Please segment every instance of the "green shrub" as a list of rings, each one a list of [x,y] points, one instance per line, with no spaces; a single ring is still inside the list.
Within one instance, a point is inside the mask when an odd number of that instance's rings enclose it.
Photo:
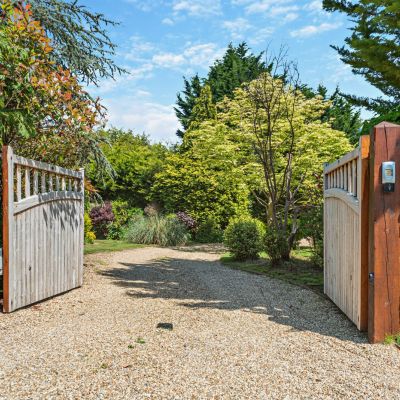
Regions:
[[[84,218],[84,242],[87,243],[92,244],[96,238],[96,236],[94,232],[93,231],[93,227],[91,219],[88,213],[86,212],[85,211]]]
[[[318,266],[323,267],[323,249],[324,245],[323,240],[323,208],[322,204],[304,211],[300,217],[300,231],[298,236],[300,239],[304,238],[311,239],[312,249],[312,255],[311,259],[314,264]]]
[[[282,258],[282,254],[287,253],[287,245],[288,241],[284,236],[275,230],[271,228],[267,228],[266,230],[264,242],[264,249],[270,258],[273,265],[279,263]]]
[[[144,213],[140,208],[132,207],[129,205],[128,201],[120,200],[113,200],[112,203],[112,211],[114,215],[114,221],[108,226],[107,239],[116,240],[120,240],[124,235],[124,231],[128,223],[134,215],[140,215]]]
[[[224,233],[224,243],[237,260],[255,259],[258,258],[259,253],[262,249],[263,241],[265,230],[264,226],[260,221],[250,217],[240,217],[231,220]]]
[[[172,246],[185,244],[189,241],[190,235],[186,228],[175,216],[171,217],[160,216],[156,215],[152,216],[135,215],[130,222],[127,227],[124,234],[124,239],[133,243],[144,244],[154,244],[162,246]]]
[[[223,240],[223,232],[217,221],[212,217],[208,217],[204,222],[200,223],[196,231],[195,238],[197,242],[202,243],[221,243]]]

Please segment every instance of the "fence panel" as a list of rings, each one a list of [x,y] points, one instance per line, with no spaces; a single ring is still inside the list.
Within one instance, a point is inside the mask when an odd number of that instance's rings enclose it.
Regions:
[[[3,285],[3,308],[6,313],[83,285],[83,249],[84,233],[83,229],[84,197],[84,171],[74,171],[14,155],[11,147],[4,146],[3,151],[3,251],[4,268]]]
[[[366,329],[368,313],[367,288],[368,262],[368,239],[362,238],[368,230],[367,222],[368,216],[368,188],[366,184],[368,168],[369,136],[361,137],[359,147],[333,163],[324,167],[324,287],[324,291],[353,322],[362,330]]]

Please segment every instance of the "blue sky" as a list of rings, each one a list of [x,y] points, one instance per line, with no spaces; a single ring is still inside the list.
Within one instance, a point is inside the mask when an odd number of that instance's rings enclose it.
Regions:
[[[176,142],[175,130],[179,127],[173,108],[177,92],[182,89],[182,76],[190,76],[196,73],[204,77],[210,65],[223,54],[228,44],[246,41],[255,54],[268,48],[276,52],[282,44],[287,46],[290,59],[297,60],[303,82],[316,87],[321,82],[333,91],[338,83],[344,92],[360,95],[377,96],[378,92],[360,77],[354,76],[349,67],[342,63],[329,44],[342,45],[351,25],[343,15],[327,13],[322,10],[320,0],[125,0],[82,0],[82,4],[120,22],[120,25],[109,30],[112,39],[118,46],[116,62],[131,73],[114,80],[103,80],[97,88],[90,87],[91,94],[101,97],[108,110],[108,125],[129,129],[137,133],[146,133],[155,141]]]

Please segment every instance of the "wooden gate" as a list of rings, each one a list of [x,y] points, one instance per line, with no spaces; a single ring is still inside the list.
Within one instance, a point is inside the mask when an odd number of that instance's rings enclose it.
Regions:
[[[77,172],[52,165],[27,159],[14,154],[11,147],[4,146],[2,154],[3,200],[3,311],[9,312],[67,291],[82,285],[83,276],[84,208],[84,170]]]
[[[400,126],[383,121],[373,129],[370,136],[362,137],[358,148],[324,168],[324,291],[357,326],[361,330],[368,330],[369,340],[374,343],[383,340],[387,334],[400,333],[400,183],[397,178],[400,174]],[[382,183],[382,164],[387,161],[394,161],[397,170],[394,191],[385,192]]]
[[[332,164],[325,166],[324,173],[325,184],[324,197],[324,291],[357,326],[361,331],[367,328],[367,304],[368,248],[368,174],[369,136],[365,136],[360,139],[359,147]]]

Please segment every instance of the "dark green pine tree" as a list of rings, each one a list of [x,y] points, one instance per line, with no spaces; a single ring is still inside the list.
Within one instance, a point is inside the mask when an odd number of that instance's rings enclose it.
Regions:
[[[215,62],[210,68],[207,78],[203,80],[196,75],[189,80],[184,77],[184,90],[177,95],[177,100],[175,110],[177,116],[184,130],[178,130],[176,135],[183,137],[191,122],[192,111],[195,104],[196,98],[200,96],[201,88],[206,84],[210,85],[214,102],[222,100],[225,96],[232,97],[234,90],[239,87],[243,83],[250,81],[258,77],[260,73],[269,70],[262,58],[263,58],[263,53],[256,55],[252,54],[246,43],[242,42],[236,47],[231,44],[228,47],[223,57]]]
[[[107,26],[114,26],[118,24],[107,18],[102,14],[91,11],[76,0],[29,0],[34,18],[41,22],[47,33],[52,40],[56,62],[64,67],[69,69],[82,80],[96,84],[101,77],[113,77],[117,74],[124,73],[124,69],[117,66],[113,60],[115,54],[116,46],[111,40],[107,32]],[[15,5],[23,2],[20,0],[16,0]]]
[[[381,91],[390,100],[361,98],[356,96],[348,96],[354,103],[379,113],[386,113],[400,101],[400,7],[400,0],[323,0],[323,8],[328,11],[337,11],[345,13],[355,24],[351,35],[345,39],[346,46],[332,46],[339,54],[343,62],[351,66],[354,73],[364,76],[366,80]]]
[[[184,76],[184,90],[180,93],[177,94],[176,106],[174,109],[177,116],[183,128],[183,131],[179,129],[176,134],[180,137],[183,138],[185,131],[189,128],[191,121],[191,117],[192,111],[196,103],[196,99],[200,96],[203,84],[202,81],[197,74],[188,80]]]
[[[341,94],[338,86],[332,95],[328,96],[327,89],[321,85],[317,88],[318,94],[322,95],[325,99],[329,100],[333,103],[328,109],[322,119],[326,121],[331,121],[332,128],[346,133],[347,136],[352,144],[357,144],[361,133],[362,123],[360,112],[360,110],[356,109],[352,103]]]
[[[210,70],[207,78],[207,82],[211,87],[215,103],[221,100],[226,96],[232,97],[234,90],[239,87],[243,83],[248,82],[258,77],[261,72],[267,71],[267,67],[263,59],[263,53],[256,55],[252,54],[246,43],[242,42],[236,48],[231,43],[221,60],[217,60]]]

